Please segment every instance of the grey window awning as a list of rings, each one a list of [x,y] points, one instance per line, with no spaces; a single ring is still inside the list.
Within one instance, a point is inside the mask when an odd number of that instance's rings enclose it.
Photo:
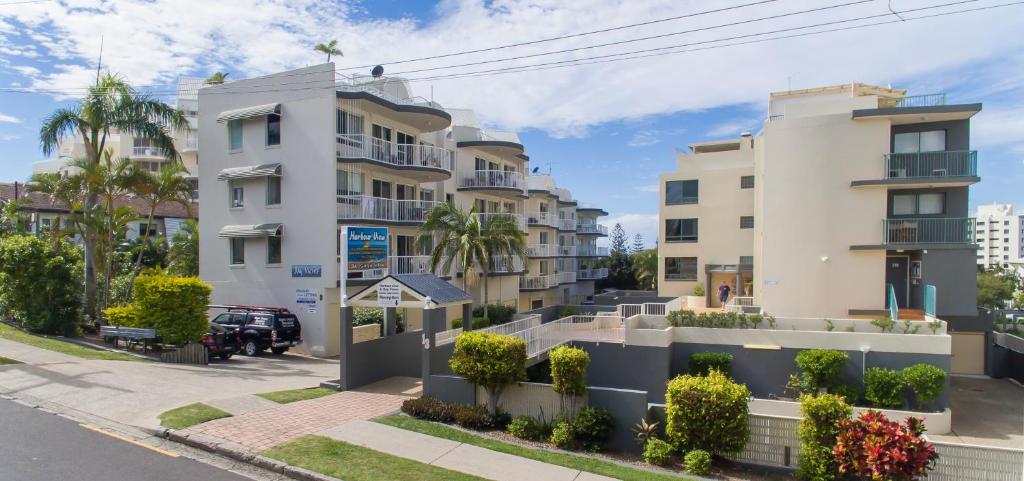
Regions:
[[[246,225],[228,225],[221,228],[218,234],[219,238],[254,237],[262,237],[277,236],[281,235],[282,223],[264,223],[266,224]]]
[[[217,122],[222,123],[232,120],[236,120],[249,118],[268,115],[274,113],[280,113],[280,103],[267,104],[249,107],[225,111],[220,113],[217,118]]]
[[[230,180],[281,175],[281,163],[272,163],[253,166],[237,167],[224,169],[219,172],[217,176],[217,180]]]

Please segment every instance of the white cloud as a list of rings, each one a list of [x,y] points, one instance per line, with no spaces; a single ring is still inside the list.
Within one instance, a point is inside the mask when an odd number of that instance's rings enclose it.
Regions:
[[[660,142],[659,133],[657,130],[641,130],[634,133],[633,135],[626,145],[632,147],[644,147],[654,145]]]
[[[657,184],[650,184],[648,185],[644,185],[637,188],[638,191],[645,192],[655,193],[659,192],[659,185]]]
[[[1019,143],[1024,141],[1024,105],[996,107],[991,109],[986,108],[973,119],[971,123],[972,143],[976,146],[985,147],[1011,143]]]
[[[658,214],[627,213],[613,216],[606,220],[602,220],[601,223],[607,225],[610,231],[616,223],[621,224],[627,236],[627,243],[631,244],[635,234],[639,233],[642,237],[646,247],[654,247],[658,237]]]
[[[756,126],[756,122],[746,121],[739,120],[727,122],[717,125],[705,133],[706,136],[710,138],[720,138],[724,137],[735,136],[743,132],[752,130],[752,126]]]
[[[19,140],[22,136],[15,134],[0,134],[0,141],[6,142],[9,141]]]
[[[0,123],[22,123],[22,120],[16,117],[0,112]]]

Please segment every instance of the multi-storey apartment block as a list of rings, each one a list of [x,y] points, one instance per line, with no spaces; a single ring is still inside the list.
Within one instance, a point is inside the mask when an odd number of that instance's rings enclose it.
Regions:
[[[442,202],[451,202],[484,217],[502,213],[513,215],[530,235],[529,261],[508,263],[492,259],[486,290],[478,268],[469,279],[462,279],[460,266],[436,274],[461,288],[464,282],[478,305],[486,293],[489,302],[515,305],[521,310],[582,299],[593,294],[593,280],[600,277],[600,268],[577,283],[576,241],[577,214],[570,193],[551,184],[544,190],[546,207],[535,206],[526,148],[515,133],[483,129],[471,110],[447,109],[435,102],[413,96],[404,79],[363,76],[337,81],[333,63],[207,87],[199,90],[202,157],[199,173],[204,209],[200,222],[201,277],[214,286],[213,302],[270,305],[290,308],[301,317],[306,350],[319,356],[339,353],[339,233],[343,226],[387,226],[388,230],[388,271],[348,272],[346,283],[349,297],[388,273],[430,272],[429,252],[417,249],[416,238],[429,210]],[[529,213],[545,209],[546,236],[536,233]],[[587,219],[588,239],[607,232],[594,221],[599,211],[593,211]],[[419,311],[410,309],[404,319],[408,328],[420,326]],[[594,246],[588,270],[601,251]]]
[[[976,236],[975,240],[979,247],[977,254],[977,264],[987,268],[996,267],[1020,269],[1024,252],[1024,215],[1015,215],[1011,204],[993,204],[978,206],[976,214]]]
[[[953,331],[985,330],[984,322],[977,320],[975,270],[977,251],[974,221],[968,214],[968,186],[978,182],[976,152],[970,149],[969,122],[982,109],[980,104],[947,104],[945,95],[907,96],[905,91],[860,84],[771,93],[764,131],[755,136],[746,133],[738,139],[690,145],[690,152],[678,155],[676,171],[661,175],[659,256],[661,263],[659,289],[661,295],[691,295],[697,283],[705,285],[708,305],[718,306],[718,288],[724,281],[731,291],[775,315],[799,317],[883,316],[894,301],[898,309],[925,310],[950,322]],[[983,341],[972,337],[972,349],[983,351]]]

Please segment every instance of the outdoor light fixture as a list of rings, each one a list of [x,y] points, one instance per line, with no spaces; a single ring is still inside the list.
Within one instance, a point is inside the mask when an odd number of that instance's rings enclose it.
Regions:
[[[824,263],[827,262],[828,262],[829,258],[828,256],[821,256],[820,260]]]
[[[859,348],[862,353],[862,384],[866,385],[865,376],[866,378],[866,357],[871,348],[871,347],[866,345]]]

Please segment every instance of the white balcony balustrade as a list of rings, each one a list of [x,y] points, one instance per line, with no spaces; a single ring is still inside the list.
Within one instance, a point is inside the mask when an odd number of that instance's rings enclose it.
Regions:
[[[558,227],[559,223],[559,220],[556,215],[551,212],[532,212],[528,214],[528,225],[536,225],[554,227]]]
[[[558,222],[558,226],[557,226],[559,230],[568,231],[576,231],[576,220],[571,218],[561,218]]]
[[[337,211],[338,219],[355,220],[367,220],[398,223],[423,223],[429,210],[441,203],[434,201],[410,200],[399,200],[360,195],[339,195],[337,199]]]
[[[558,274],[559,278],[559,283],[561,284],[572,283],[576,282],[577,278],[577,273],[574,271],[563,271]]]
[[[477,215],[481,223],[485,222],[491,218],[501,215],[512,216],[516,221],[522,231],[525,232],[527,231],[526,226],[526,222],[525,218],[523,214],[511,213],[479,213],[475,215]]]
[[[576,224],[576,231],[578,235],[597,235],[608,236],[608,230],[606,226],[599,224]]]
[[[573,245],[574,246],[559,245],[557,250],[558,252],[558,256],[563,257],[572,257],[576,256],[577,247]]]
[[[559,246],[551,244],[533,244],[527,246],[527,255],[532,258],[545,257],[558,257],[558,250]]]
[[[577,257],[605,257],[609,255],[608,247],[586,246],[578,246],[576,254]]]
[[[546,275],[524,276],[520,277],[520,289],[527,290],[538,290],[545,289],[557,286],[559,283],[559,274],[550,274]]]
[[[473,170],[475,171],[462,172],[458,178],[458,188],[480,188],[509,189],[523,191],[526,187],[523,174],[519,172],[496,170]]]
[[[134,158],[142,157],[149,158],[166,158],[166,153],[163,148],[144,146],[140,147],[133,147],[131,156]]]
[[[363,134],[338,134],[337,139],[337,156],[341,159],[365,159],[385,164],[399,168],[407,167],[412,168],[432,168],[444,170],[450,176],[454,162],[454,155],[451,150],[426,144],[404,144],[376,138]]]
[[[608,268],[596,268],[594,269],[581,269],[577,271],[577,280],[593,280],[604,279],[608,277]]]

